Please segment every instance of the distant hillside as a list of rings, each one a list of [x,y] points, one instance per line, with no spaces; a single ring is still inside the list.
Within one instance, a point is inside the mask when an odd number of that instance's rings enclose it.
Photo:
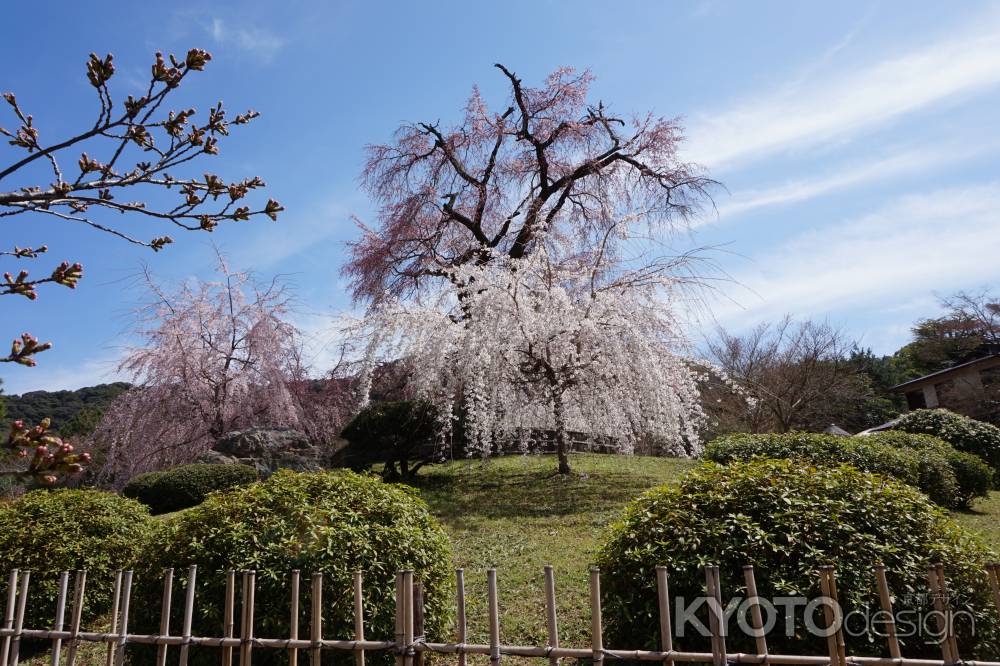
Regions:
[[[56,429],[69,422],[80,412],[85,409],[92,412],[101,412],[119,395],[131,386],[124,382],[117,382],[69,391],[33,391],[18,395],[3,395],[7,420],[23,419],[30,423],[36,423],[46,416],[52,418],[52,426]]]

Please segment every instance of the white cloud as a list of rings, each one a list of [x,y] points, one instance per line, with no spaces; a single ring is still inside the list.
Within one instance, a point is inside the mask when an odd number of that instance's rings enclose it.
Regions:
[[[220,18],[213,18],[209,27],[209,31],[216,43],[235,47],[265,62],[270,62],[274,57],[284,46],[284,40],[265,29],[253,26],[235,26],[225,22]]]
[[[717,114],[692,117],[687,158],[715,169],[759,158],[783,149],[800,149],[844,137],[945,100],[982,91],[1000,83],[1000,22],[996,13],[988,13],[972,27],[907,52],[828,76],[811,76]]]
[[[905,175],[943,167],[971,158],[996,148],[996,144],[979,141],[976,145],[949,144],[901,151],[887,158],[852,163],[836,171],[808,179],[791,180],[783,184],[761,189],[737,191],[733,197],[718,207],[718,218],[723,221],[755,209],[798,202],[857,186],[861,186]]]
[[[782,244],[753,257],[753,268],[733,274],[740,287],[729,291],[742,305],[720,301],[715,308],[715,317],[729,326],[773,318],[785,313],[822,318],[836,311],[849,312],[853,318],[880,314],[920,297],[1000,280],[1000,264],[995,260],[1000,243],[1000,182],[905,195],[874,212],[855,219],[798,234]]]

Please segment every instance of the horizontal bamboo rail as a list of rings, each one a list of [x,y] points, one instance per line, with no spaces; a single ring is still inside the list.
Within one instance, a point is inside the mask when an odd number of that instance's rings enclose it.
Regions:
[[[948,606],[948,589],[942,565],[928,567],[927,579],[939,620],[941,659],[903,658],[892,617],[892,598],[886,581],[885,568],[880,565],[872,570],[882,608],[890,617],[885,637],[890,657],[848,656],[842,629],[833,622],[840,610],[824,604],[824,613],[829,630],[827,655],[793,655],[769,653],[762,625],[753,566],[744,567],[757,654],[727,652],[721,612],[722,593],[718,566],[705,566],[705,593],[708,600],[712,652],[692,652],[673,649],[667,567],[656,567],[655,576],[659,614],[659,650],[614,649],[605,647],[601,610],[600,573],[596,568],[590,570],[591,646],[577,648],[560,645],[555,600],[555,578],[551,567],[544,568],[547,644],[543,646],[504,645],[501,640],[499,591],[495,569],[488,569],[488,644],[468,643],[464,571],[456,570],[458,643],[430,642],[423,635],[423,588],[412,569],[396,573],[396,627],[392,640],[365,639],[362,572],[353,574],[354,638],[338,639],[323,638],[323,573],[316,572],[311,575],[309,639],[299,638],[300,571],[290,572],[290,638],[268,638],[254,635],[256,571],[227,572],[222,637],[209,637],[192,635],[196,598],[197,567],[193,564],[187,571],[183,600],[183,620],[179,636],[169,632],[175,570],[165,571],[158,634],[137,634],[128,632],[133,572],[115,572],[109,632],[82,631],[81,620],[86,584],[86,571],[76,571],[71,591],[69,572],[60,573],[53,625],[47,629],[24,628],[31,572],[14,570],[10,573],[0,636],[0,666],[18,666],[21,642],[26,639],[52,641],[51,664],[59,666],[65,647],[65,666],[74,666],[81,642],[107,644],[107,666],[123,666],[127,645],[156,645],[156,666],[166,665],[170,648],[176,647],[179,666],[186,666],[191,648],[206,647],[222,648],[222,666],[233,666],[233,650],[239,651],[239,666],[252,666],[253,649],[287,650],[291,666],[296,666],[300,650],[308,653],[311,666],[319,666],[323,650],[353,652],[356,666],[364,666],[366,652],[393,652],[399,666],[422,666],[424,653],[455,655],[458,665],[465,666],[467,654],[487,656],[493,666],[498,666],[504,656],[544,659],[554,666],[562,659],[587,660],[598,666],[610,660],[661,662],[667,666],[678,663],[731,664],[768,664],[786,666],[1000,666],[1000,661],[962,661]],[[833,566],[819,567],[819,583],[825,598],[837,604],[837,586]],[[988,585],[1000,615],[1000,564],[988,565],[983,585]],[[241,574],[239,634],[235,635],[237,572]],[[69,602],[69,627],[64,626]]]

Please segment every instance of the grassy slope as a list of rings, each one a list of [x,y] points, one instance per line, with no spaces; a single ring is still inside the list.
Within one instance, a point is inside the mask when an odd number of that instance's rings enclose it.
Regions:
[[[416,484],[453,539],[456,565],[465,569],[471,641],[487,642],[485,569],[496,566],[502,618],[501,635],[505,642],[520,644],[546,644],[542,567],[547,564],[554,565],[562,644],[586,646],[589,639],[588,568],[605,527],[618,516],[624,503],[647,489],[674,480],[696,463],[687,460],[593,455],[573,455],[571,462],[575,474],[565,479],[555,474],[556,460],[549,456],[514,456],[487,461],[461,461],[423,469]]]

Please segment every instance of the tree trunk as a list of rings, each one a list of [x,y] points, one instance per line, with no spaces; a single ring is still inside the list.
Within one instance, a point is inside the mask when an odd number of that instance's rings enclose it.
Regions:
[[[564,411],[565,407],[562,393],[557,393],[554,397],[554,403],[553,405],[555,424],[558,461],[558,470],[560,474],[569,474],[571,471],[568,458],[569,446],[569,438],[565,421],[565,416]]]

